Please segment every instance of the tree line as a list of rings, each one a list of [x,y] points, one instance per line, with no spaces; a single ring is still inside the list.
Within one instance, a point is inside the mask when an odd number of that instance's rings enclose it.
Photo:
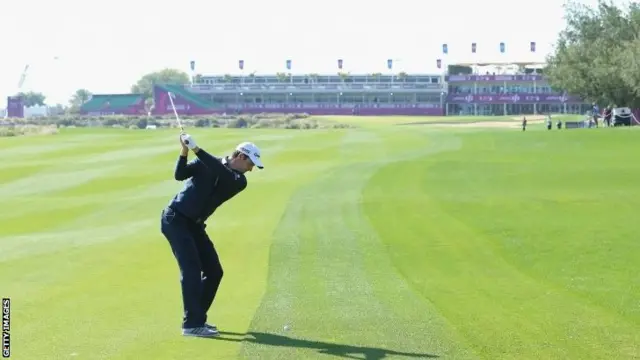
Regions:
[[[571,94],[581,96],[586,100],[604,106],[640,108],[640,3],[632,2],[625,6],[618,6],[611,1],[600,0],[597,6],[591,7],[573,1],[565,5],[566,28],[559,34],[553,53],[548,56],[545,72],[552,87],[558,90],[564,90]]]

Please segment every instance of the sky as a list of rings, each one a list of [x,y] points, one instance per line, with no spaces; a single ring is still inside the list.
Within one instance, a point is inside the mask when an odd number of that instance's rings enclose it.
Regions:
[[[543,62],[564,25],[563,0],[502,0],[462,1],[396,0],[385,2],[357,0],[326,0],[315,2],[299,0],[182,0],[178,1],[114,0],[91,3],[78,0],[22,0],[6,2],[2,7],[3,29],[16,29],[2,40],[9,56],[3,56],[0,65],[0,104],[4,104],[6,97],[19,91],[37,91],[46,94],[48,104],[66,104],[77,89],[84,88],[94,93],[128,93],[132,84],[145,74],[168,67],[181,69],[190,74],[189,62],[196,61],[196,72],[205,75],[239,73],[238,60],[244,59],[246,73],[268,74],[286,70],[284,61],[291,58],[293,73],[337,74],[337,59],[343,59],[345,71],[355,73],[387,72],[386,59],[394,59],[394,71],[440,74],[435,59],[442,58],[443,64],[480,61],[522,61]],[[22,87],[17,88],[25,64],[31,65]],[[537,53],[531,53],[528,48],[531,41],[537,42]],[[442,43],[449,45],[449,55],[442,57]],[[499,42],[506,42],[506,54],[499,53]],[[477,42],[478,52],[471,54],[471,42]],[[589,5],[597,0],[582,0]]]

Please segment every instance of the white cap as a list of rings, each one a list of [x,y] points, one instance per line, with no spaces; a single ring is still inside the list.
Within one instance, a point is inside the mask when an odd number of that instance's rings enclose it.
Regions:
[[[259,169],[263,169],[263,165],[260,158],[261,156],[259,148],[254,144],[250,142],[243,142],[236,147],[236,150],[248,156],[251,160]]]

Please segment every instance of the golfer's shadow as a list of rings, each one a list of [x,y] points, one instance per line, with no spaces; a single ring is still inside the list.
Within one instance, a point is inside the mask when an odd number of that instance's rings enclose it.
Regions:
[[[374,360],[384,359],[388,355],[392,355],[416,358],[438,358],[439,356],[431,354],[425,354],[402,352],[380,348],[354,346],[293,338],[281,335],[259,332],[237,333],[220,331],[221,337],[214,338],[219,340],[239,342],[245,342],[265,345],[313,349],[317,349],[319,353],[331,355],[338,357],[357,359],[361,359]],[[235,338],[227,336],[237,336]],[[243,338],[237,338],[239,336]]]

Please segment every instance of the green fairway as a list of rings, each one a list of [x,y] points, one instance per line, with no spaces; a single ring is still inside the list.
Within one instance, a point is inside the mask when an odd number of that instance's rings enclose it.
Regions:
[[[543,130],[541,124],[532,124],[526,133],[516,128],[437,128],[427,125],[396,125],[425,118],[326,118],[360,126],[352,129],[293,130],[258,129],[188,129],[206,151],[225,156],[240,141],[251,140],[261,148],[265,169],[248,173],[248,188],[217,211],[206,227],[219,253],[226,274],[208,317],[224,334],[216,340],[180,337],[182,310],[178,266],[160,230],[160,211],[183,185],[172,178],[180,147],[176,130],[62,129],[58,135],[0,138],[0,194],[4,203],[0,224],[0,296],[12,298],[12,359],[415,359],[640,359],[640,247],[637,214],[640,209],[639,129],[607,129]]]

